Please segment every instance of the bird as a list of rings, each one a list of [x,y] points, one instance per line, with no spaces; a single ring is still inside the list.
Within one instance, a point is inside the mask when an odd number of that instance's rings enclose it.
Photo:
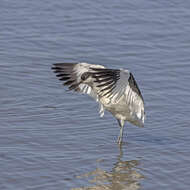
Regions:
[[[104,117],[104,111],[106,110],[112,114],[117,120],[120,128],[119,136],[118,137],[117,142],[120,146],[122,144],[124,124],[127,121],[132,124],[139,127],[144,127],[145,114],[144,107],[144,99],[132,73],[126,69],[109,69],[102,65],[91,64],[82,62],[74,63],[57,63],[53,64],[52,68],[59,80],[63,81],[63,85],[68,87],[68,89],[84,94],[91,96],[95,101],[99,103],[100,111],[99,109],[100,117]]]

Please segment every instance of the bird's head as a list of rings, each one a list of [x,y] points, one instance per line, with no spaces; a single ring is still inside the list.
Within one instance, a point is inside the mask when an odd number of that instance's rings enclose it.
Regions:
[[[91,73],[90,72],[86,72],[82,74],[81,77],[81,81],[86,83],[87,82],[88,82],[89,77],[90,79]]]

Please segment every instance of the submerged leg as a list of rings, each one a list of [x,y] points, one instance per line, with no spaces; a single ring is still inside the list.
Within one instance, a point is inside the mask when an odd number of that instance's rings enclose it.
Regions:
[[[122,144],[123,132],[124,124],[124,120],[119,120],[118,118],[118,122],[120,127],[120,133],[118,137],[117,143],[121,145]]]

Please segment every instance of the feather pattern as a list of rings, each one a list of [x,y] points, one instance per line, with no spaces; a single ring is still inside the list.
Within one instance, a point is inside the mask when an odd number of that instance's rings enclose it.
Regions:
[[[62,81],[64,81],[63,85],[68,86],[69,90],[72,90],[86,94],[87,94],[93,98],[99,103],[100,107],[100,115],[103,116],[104,114],[104,110],[110,111],[120,122],[122,125],[126,121],[128,121],[135,125],[143,127],[144,123],[145,116],[144,107],[144,102],[143,97],[133,75],[129,70],[121,69],[108,69],[103,66],[84,63],[59,63],[54,65],[52,68],[56,74],[57,77]]]
[[[81,80],[83,74],[89,71],[91,65],[86,63],[78,63],[80,64],[74,63],[55,63],[52,68],[56,74],[56,76],[60,79],[58,80],[64,81],[63,85],[68,87],[69,90],[73,90],[84,94],[88,94],[90,96],[98,102],[99,102],[100,111],[99,111],[101,118],[104,114],[104,107],[99,101],[99,97],[96,92],[92,88],[92,86],[86,83]],[[100,65],[96,65],[93,67],[97,67],[104,68],[104,67]]]

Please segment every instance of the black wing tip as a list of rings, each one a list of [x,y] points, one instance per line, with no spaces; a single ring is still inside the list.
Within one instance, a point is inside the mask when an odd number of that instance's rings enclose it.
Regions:
[[[72,78],[75,76],[71,73],[73,73],[73,67],[78,63],[54,63],[51,68],[54,72],[60,81],[63,81],[62,85],[63,84],[64,86],[68,86],[68,90],[72,90],[77,91],[81,90],[79,88],[79,84],[77,83],[75,78]]]
[[[130,75],[128,81],[129,81],[129,85],[132,89],[132,90],[138,94],[141,98],[143,101],[144,103],[144,100],[140,90],[134,77],[132,73],[130,71]]]

